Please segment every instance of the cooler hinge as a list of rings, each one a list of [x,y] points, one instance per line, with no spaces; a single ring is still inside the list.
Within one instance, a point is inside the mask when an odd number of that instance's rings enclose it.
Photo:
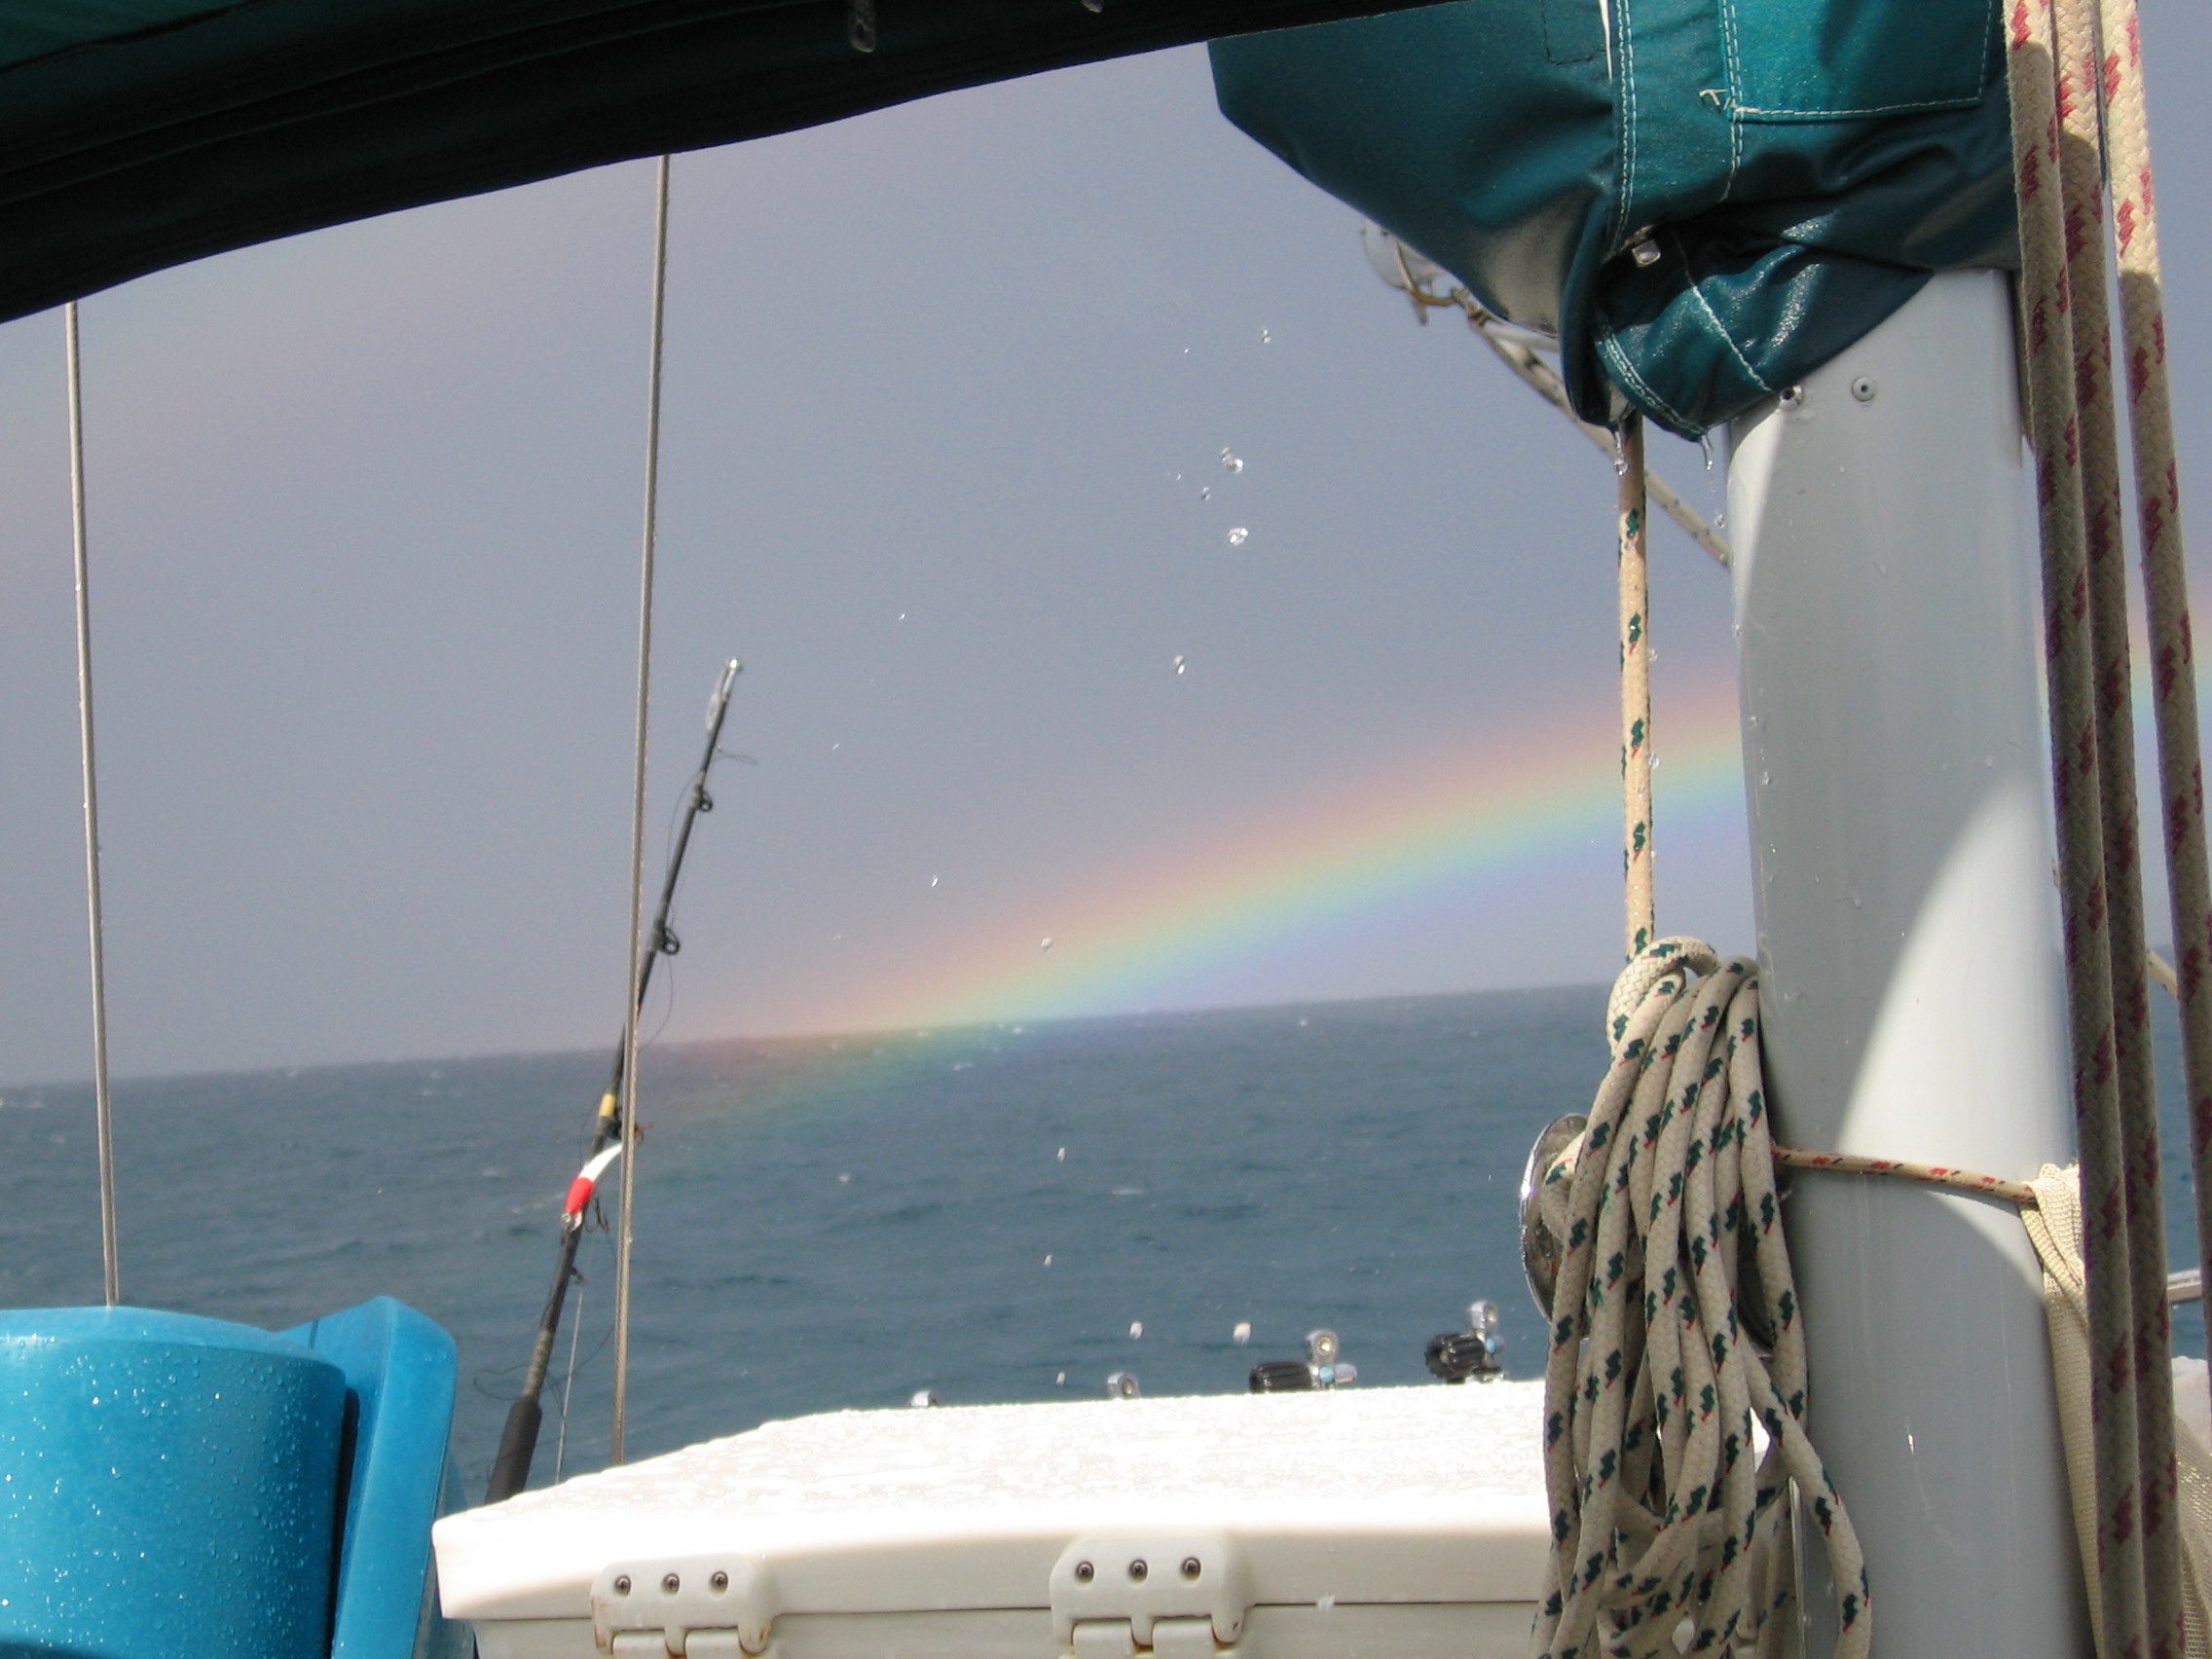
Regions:
[[[736,1554],[644,1559],[609,1565],[598,1574],[590,1594],[596,1645],[623,1659],[630,1655],[683,1655],[687,1659],[733,1659],[765,1652],[776,1611],[770,1569],[759,1558]]]
[[[1062,1659],[1214,1659],[1234,1653],[1251,1604],[1242,1561],[1228,1539],[1218,1534],[1133,1530],[1079,1536],[1060,1556],[1050,1576],[1050,1602]]]

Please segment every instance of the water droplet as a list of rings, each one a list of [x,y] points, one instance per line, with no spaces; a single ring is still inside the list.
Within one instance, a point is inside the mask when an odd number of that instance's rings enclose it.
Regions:
[[[1142,1339],[1144,1326],[1141,1321],[1132,1321],[1129,1327],[1129,1335],[1131,1339]]]
[[[1762,769],[1759,778],[1761,787],[1766,787],[1771,785],[1771,772]]]
[[[1050,1268],[1052,1264],[1052,1256],[1048,1253],[1043,1260],[1043,1267]]]
[[[1714,521],[1716,529],[1726,529],[1727,513],[1723,510],[1716,513]]]
[[[1052,937],[1048,936],[1042,939],[1040,948],[1044,950],[1050,950],[1053,945],[1054,941]]]
[[[1248,538],[1249,531],[1244,527],[1237,527],[1230,530],[1228,534],[1228,539],[1231,545],[1237,546],[1243,545]]]
[[[1186,662],[1183,656],[1179,655],[1173,658],[1173,664],[1177,675],[1183,675],[1186,670]]]
[[[840,1184],[849,1184],[851,1180],[851,1176],[849,1172],[840,1172],[837,1179]]]
[[[1056,1374],[1055,1379],[1055,1385],[1065,1385],[1066,1376],[1064,1371]]]
[[[1851,903],[1854,909],[1862,908],[1863,902],[1861,894],[1855,891],[1851,894]]]
[[[1212,493],[1212,486],[1202,486],[1200,491],[1201,500],[1210,499]]]
[[[898,617],[898,621],[903,622],[907,619],[907,612],[900,612]]]
[[[1243,1346],[1249,1343],[1251,1335],[1251,1325],[1249,1321],[1240,1321],[1233,1327],[1232,1341],[1238,1346]]]
[[[1270,330],[1263,327],[1261,331],[1261,343],[1264,345],[1272,344],[1272,334]]]
[[[1223,469],[1233,474],[1240,473],[1244,468],[1244,461],[1225,447],[1221,453],[1221,462]]]
[[[1065,1162],[1067,1148],[1063,1146],[1057,1149],[1056,1160],[1058,1161]]]
[[[934,888],[938,887],[940,883],[940,877],[937,875],[933,875],[930,882],[930,886]]]
[[[1703,459],[1705,469],[1709,474],[1714,471],[1715,460],[1715,451],[1709,432],[1700,436],[1698,440]]]

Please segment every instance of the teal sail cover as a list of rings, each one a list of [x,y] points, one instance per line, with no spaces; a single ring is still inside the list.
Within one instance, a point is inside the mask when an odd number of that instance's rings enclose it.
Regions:
[[[1405,0],[0,0],[0,321],[188,259],[326,225],[636,157],[731,142],[1016,75],[1236,33],[1385,11]]]
[[[1681,435],[1700,435],[1798,380],[1897,311],[1938,270],[2015,266],[2014,213],[1998,0],[1459,0],[1453,4],[1213,43],[1219,103],[1230,119],[1303,173],[1453,273],[1500,316],[1560,336],[1566,382],[1580,415],[1608,424],[1631,406]]]

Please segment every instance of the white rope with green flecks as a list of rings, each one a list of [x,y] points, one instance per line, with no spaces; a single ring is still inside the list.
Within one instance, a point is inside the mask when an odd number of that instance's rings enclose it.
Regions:
[[[1640,953],[1620,977],[1607,1023],[1614,1058],[1580,1139],[1545,1173],[1538,1196],[1544,1222],[1565,1245],[1553,1297],[1544,1432],[1553,1539],[1534,1644],[1549,1659],[1676,1659],[1681,1653],[1777,1654],[1791,1624],[1794,1575],[1788,1517],[1792,1482],[1825,1542],[1837,1594],[1838,1659],[1864,1659],[1871,1637],[1871,1605],[1862,1555],[1841,1500],[1805,1430],[1806,1362],[1802,1325],[1781,1221],[1760,1063],[1755,966],[1692,940],[1668,939]],[[1752,1344],[1747,1323],[1772,1339],[1768,1354]]]

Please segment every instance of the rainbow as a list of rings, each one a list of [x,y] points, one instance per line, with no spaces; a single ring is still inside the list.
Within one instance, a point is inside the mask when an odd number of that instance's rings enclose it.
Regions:
[[[1117,868],[1088,873],[1078,894],[1038,906],[1058,918],[1050,948],[1001,916],[944,943],[925,970],[896,970],[839,1009],[841,1028],[854,1029],[856,1013],[877,1027],[945,1026],[1192,1006],[1202,988],[1239,982],[1239,970],[1398,909],[1440,910],[1452,896],[1528,883],[1551,869],[1614,870],[1621,802],[1610,712],[1588,710],[1358,779],[1325,793],[1277,801],[1265,813]],[[1717,675],[1659,702],[1656,790],[1663,860],[1672,830],[1676,846],[1743,810],[1738,708],[1732,679]],[[2146,656],[2137,642],[2133,702],[2150,822],[2144,853],[2156,862],[2156,768]],[[2212,729],[2212,680],[2200,687],[2200,718]],[[2150,903],[2162,903],[2155,868]],[[1593,979],[1610,970],[1594,961]]]
[[[1056,919],[1051,944],[1000,922],[946,943],[924,974],[908,971],[847,1001],[845,1029],[862,1008],[878,1027],[951,1025],[1187,1006],[1190,989],[1306,939],[1356,924],[1382,912],[1529,876],[1566,859],[1598,870],[1616,870],[1620,816],[1616,733],[1609,712],[1593,709],[1274,804],[1268,812],[1120,868],[1088,875],[1079,894],[1049,905]],[[1742,783],[1734,684],[1717,680],[1659,705],[1657,795],[1662,830],[1740,807]]]

